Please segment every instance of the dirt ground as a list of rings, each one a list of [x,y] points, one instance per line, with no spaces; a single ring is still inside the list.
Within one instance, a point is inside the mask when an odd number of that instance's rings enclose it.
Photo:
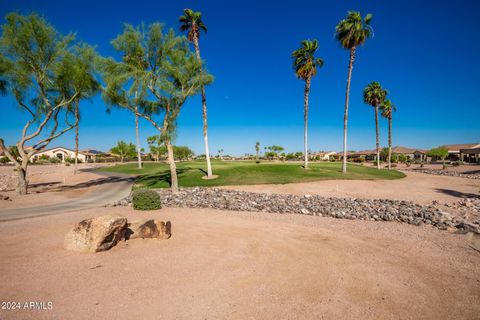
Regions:
[[[62,215],[0,223],[0,296],[2,301],[40,301],[52,303],[52,310],[0,310],[0,319],[112,319],[417,319],[477,319],[480,312],[480,253],[467,247],[463,236],[427,227],[417,227],[399,223],[354,221],[296,215],[225,212],[207,209],[165,209],[155,212],[135,212],[130,208],[105,208]],[[62,248],[64,234],[81,219],[108,213],[121,214],[130,219],[151,217],[172,221],[172,238],[168,240],[139,239],[119,244],[110,251],[94,254],[83,254],[66,251]]]
[[[308,194],[315,194],[327,197],[346,197],[351,198],[408,200],[423,204],[431,204],[434,200],[447,203],[451,203],[465,197],[476,197],[480,195],[480,180],[446,176],[440,176],[409,171],[405,171],[406,177],[398,180],[330,180],[285,184],[225,186],[221,188],[268,193],[295,194],[299,195]],[[480,170],[480,166],[476,168]]]
[[[29,194],[22,196],[18,196],[15,191],[9,188],[9,191],[0,191],[1,195],[10,197],[13,201],[0,201],[0,208],[24,208],[63,202],[80,197],[96,189],[96,183],[103,178],[94,173],[80,171],[74,175],[74,166],[59,165],[32,165],[28,167],[28,174],[27,178],[30,182],[29,189]],[[0,166],[0,177],[12,176],[15,182],[16,177],[12,166]],[[89,169],[104,165],[102,164],[81,164],[78,169]]]

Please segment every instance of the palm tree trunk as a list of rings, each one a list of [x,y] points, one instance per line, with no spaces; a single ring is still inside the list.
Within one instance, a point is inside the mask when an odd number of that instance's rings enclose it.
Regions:
[[[344,129],[343,150],[342,173],[346,173],[347,171],[347,136],[348,116],[349,96],[351,80],[353,66],[355,58],[355,52],[356,48],[354,47],[350,49],[350,57],[348,70],[348,74],[346,90],[345,106],[344,115]]]
[[[388,142],[389,146],[388,155],[388,168],[390,171],[391,167],[391,160],[392,142],[392,118],[390,117],[388,118],[389,126],[389,133]]]
[[[201,88],[202,104],[203,127],[203,131],[205,148],[205,153],[207,165],[207,177],[212,177],[212,169],[210,159],[208,139],[208,128],[207,113],[206,94],[204,86],[202,82]],[[197,59],[200,64],[200,72],[203,73],[201,62],[200,50],[199,47],[198,38],[195,34],[194,39],[194,45]]]
[[[75,106],[75,118],[76,122],[75,131],[75,149],[74,170],[74,174],[77,174],[78,157],[79,141],[79,102],[77,99]]]
[[[138,165],[138,169],[141,169],[142,167],[142,163],[140,146],[139,131],[139,123],[138,110],[138,106],[135,106],[135,118],[136,136],[136,145],[137,153]]]
[[[165,144],[167,148],[169,167],[170,166],[171,185],[171,189],[173,193],[178,191],[178,181],[176,169],[176,165],[174,159],[173,148],[171,144],[169,139],[165,140]]]
[[[308,102],[310,86],[311,79],[310,77],[306,79],[304,93],[304,169],[308,169]]]
[[[375,113],[375,117],[376,135],[376,155],[377,169],[380,169],[380,152],[379,139],[379,135],[378,116],[378,107],[377,104],[374,108]]]

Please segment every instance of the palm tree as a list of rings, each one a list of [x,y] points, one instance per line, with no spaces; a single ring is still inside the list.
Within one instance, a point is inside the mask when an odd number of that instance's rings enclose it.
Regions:
[[[139,130],[139,116],[138,103],[137,99],[138,93],[139,92],[135,91],[135,97],[134,95],[135,103],[134,109],[135,121],[135,125],[136,143],[137,157],[138,169],[142,169],[141,149],[140,143]]]
[[[322,67],[324,63],[321,58],[316,58],[315,54],[318,48],[318,41],[316,40],[303,40],[301,43],[301,47],[292,53],[292,58],[294,59],[293,66],[296,76],[301,79],[305,80],[304,97],[304,169],[308,169],[308,119],[308,100],[311,82],[311,78],[317,74],[317,67]]]
[[[372,36],[373,32],[369,24],[372,18],[372,14],[367,14],[363,20],[360,13],[360,12],[349,11],[347,17],[340,21],[336,27],[336,38],[340,43],[342,47],[350,51],[350,55],[346,91],[344,118],[344,130],[343,153],[342,172],[346,174],[347,154],[347,135],[348,115],[349,97],[351,78],[356,49],[359,45],[363,45],[368,38]]]
[[[180,30],[187,32],[187,36],[189,41],[193,42],[195,50],[196,56],[200,64],[200,73],[202,73],[202,62],[200,54],[199,43],[200,32],[202,31],[207,32],[207,29],[205,25],[202,20],[201,12],[195,12],[190,9],[184,9],[184,15],[179,17],[179,22],[181,23]],[[210,159],[209,147],[208,142],[208,132],[207,109],[205,87],[202,83],[201,90],[202,102],[203,124],[203,132],[204,136],[205,152],[207,164],[207,177],[210,178],[212,177],[212,169]]]
[[[380,169],[380,154],[379,137],[378,114],[378,110],[383,104],[388,93],[385,89],[384,90],[378,82],[371,82],[364,90],[363,95],[364,99],[364,103],[365,103],[374,107],[375,118],[376,138],[376,155],[377,169]]]
[[[260,142],[256,142],[255,146],[256,156],[256,160],[260,159],[259,158],[260,144]]]
[[[381,114],[384,118],[388,119],[388,161],[388,168],[390,171],[391,167],[391,161],[392,139],[392,115],[395,110],[396,112],[396,109],[390,99],[388,99],[382,104],[381,109]]]

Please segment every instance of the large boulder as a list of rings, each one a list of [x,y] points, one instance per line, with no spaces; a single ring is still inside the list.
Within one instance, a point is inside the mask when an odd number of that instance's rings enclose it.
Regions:
[[[159,220],[147,219],[145,220],[134,221],[128,224],[128,227],[125,236],[126,239],[145,238],[168,239],[171,235],[171,225],[170,221],[164,222]]]
[[[68,250],[83,252],[96,252],[108,250],[117,244],[120,240],[124,238],[127,226],[127,220],[125,217],[114,215],[107,215],[84,220],[80,222],[66,234],[64,241],[64,248]]]
[[[480,234],[472,232],[469,232],[466,236],[466,241],[469,246],[474,249],[480,252]]]

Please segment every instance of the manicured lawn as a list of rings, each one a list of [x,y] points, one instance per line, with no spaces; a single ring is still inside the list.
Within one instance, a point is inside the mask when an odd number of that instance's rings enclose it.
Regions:
[[[394,170],[389,171],[384,169],[380,170],[370,167],[355,165],[349,165],[347,175],[341,174],[341,163],[337,162],[333,163],[323,162],[310,164],[310,170],[304,170],[299,163],[281,163],[263,162],[258,164],[253,161],[212,161],[214,174],[220,176],[215,180],[207,180],[201,179],[205,174],[205,161],[193,161],[177,163],[177,169],[180,187],[233,185],[264,184],[283,184],[287,183],[337,179],[366,180],[384,179],[386,180],[404,178],[405,174]],[[135,162],[122,165],[98,169],[101,171],[114,172],[137,175],[137,185],[149,188],[162,188],[169,187],[170,177],[168,163],[144,163],[144,168],[139,170]]]

